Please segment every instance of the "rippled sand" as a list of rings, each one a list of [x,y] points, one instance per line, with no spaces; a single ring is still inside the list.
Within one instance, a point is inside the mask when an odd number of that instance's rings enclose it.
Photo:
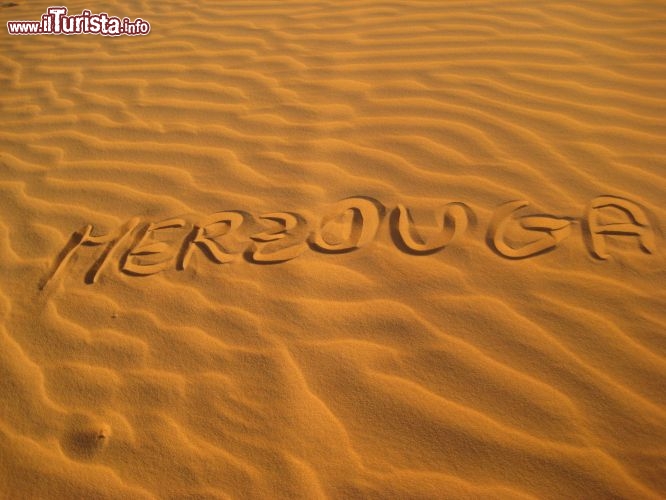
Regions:
[[[666,493],[666,131],[666,12],[662,2],[397,1],[69,2],[70,14],[86,9],[150,21],[153,30],[147,37],[8,36],[6,20],[39,19],[46,6],[18,0],[19,5],[0,7],[0,456],[0,497],[10,499],[295,499],[662,498]],[[224,263],[216,263],[203,244],[194,243],[184,266],[181,246],[209,214],[234,210],[248,229],[226,237]],[[294,213],[296,258],[269,266],[256,263],[251,251],[289,248],[281,242],[253,242],[248,237],[280,230],[279,221],[258,217],[278,212]],[[148,232],[141,255],[129,253],[142,234],[128,234],[105,257],[103,245],[72,246],[78,231],[90,224],[92,238],[171,219],[176,227]],[[336,217],[336,203],[351,196],[370,207],[365,225],[376,215],[378,230],[349,252],[321,251],[316,242],[334,247],[359,236],[359,213]],[[468,224],[443,251],[430,252],[425,248],[439,233],[437,211],[453,201]],[[609,258],[594,254],[589,218],[596,214],[608,233],[640,227],[644,235],[597,234]],[[517,199],[530,203],[507,222],[506,239],[497,244],[498,212]],[[504,255],[536,240],[558,243],[556,248],[517,260]],[[129,274],[127,265],[166,259],[163,271],[146,277]],[[634,213],[611,207],[589,209],[599,195],[628,200]],[[403,237],[398,234],[398,205],[403,205]]]

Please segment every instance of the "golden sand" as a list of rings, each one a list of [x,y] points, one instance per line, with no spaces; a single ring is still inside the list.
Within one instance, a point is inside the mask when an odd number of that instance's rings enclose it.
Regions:
[[[666,11],[662,2],[398,1],[203,1],[69,2],[72,14],[86,9],[150,21],[149,36],[9,36],[7,20],[39,19],[49,5],[19,0],[0,7],[0,422],[0,499],[478,499],[482,498],[657,499],[666,495],[666,120]]]

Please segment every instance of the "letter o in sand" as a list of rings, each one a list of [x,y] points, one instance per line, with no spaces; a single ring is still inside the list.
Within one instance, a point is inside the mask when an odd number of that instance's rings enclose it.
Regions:
[[[315,250],[327,253],[343,253],[355,250],[371,242],[375,237],[385,211],[383,205],[376,200],[368,197],[351,197],[339,201],[328,214],[323,217],[319,226],[309,238],[310,246]],[[345,239],[335,243],[327,242],[322,233],[327,225],[335,219],[347,213],[348,211],[352,212],[351,226]]]

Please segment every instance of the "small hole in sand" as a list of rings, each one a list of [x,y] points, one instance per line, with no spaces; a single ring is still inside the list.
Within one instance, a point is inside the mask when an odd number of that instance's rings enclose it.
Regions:
[[[107,446],[111,435],[111,429],[109,425],[105,424],[95,425],[88,422],[81,422],[80,419],[76,419],[71,424],[61,440],[61,446],[65,454],[74,459],[79,460],[91,460]]]

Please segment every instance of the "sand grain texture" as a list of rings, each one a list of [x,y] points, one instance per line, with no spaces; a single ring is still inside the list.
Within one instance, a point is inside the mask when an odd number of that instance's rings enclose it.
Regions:
[[[66,7],[148,20],[153,31],[146,37],[0,36],[0,498],[52,499],[294,499],[663,498],[666,493],[666,165],[666,12],[662,2],[395,1],[75,2]],[[177,269],[177,248],[197,221],[222,210],[252,213],[254,232],[274,233],[279,226],[259,215],[292,212],[301,238],[331,216],[320,237],[334,248],[351,220],[333,217],[337,201],[356,195],[380,201],[385,210],[376,236],[356,252],[322,252],[301,244],[296,259],[265,266],[238,255],[219,265],[195,245],[184,270]],[[57,276],[51,276],[73,233],[90,224],[96,236],[112,233],[135,218],[142,224],[180,218],[185,226],[162,230],[159,237],[176,256],[162,273],[138,278],[119,269],[136,234],[126,237],[91,284],[85,279],[103,247],[81,247]],[[594,258],[586,242],[586,210],[593,198],[604,195],[626,198],[642,207],[656,238],[650,254],[635,237],[604,235],[610,259]],[[506,259],[486,238],[498,207],[515,199],[528,201],[526,225],[550,227],[562,239],[555,250],[524,259]],[[459,218],[470,213],[468,229],[443,250],[435,253],[437,209],[456,201]],[[47,5],[24,1],[0,9],[0,20],[39,19]],[[395,235],[399,203],[417,224],[410,240]],[[628,222],[626,212],[604,208],[604,222]],[[530,243],[513,223],[507,241]],[[227,238],[225,248],[240,251],[249,240]]]

